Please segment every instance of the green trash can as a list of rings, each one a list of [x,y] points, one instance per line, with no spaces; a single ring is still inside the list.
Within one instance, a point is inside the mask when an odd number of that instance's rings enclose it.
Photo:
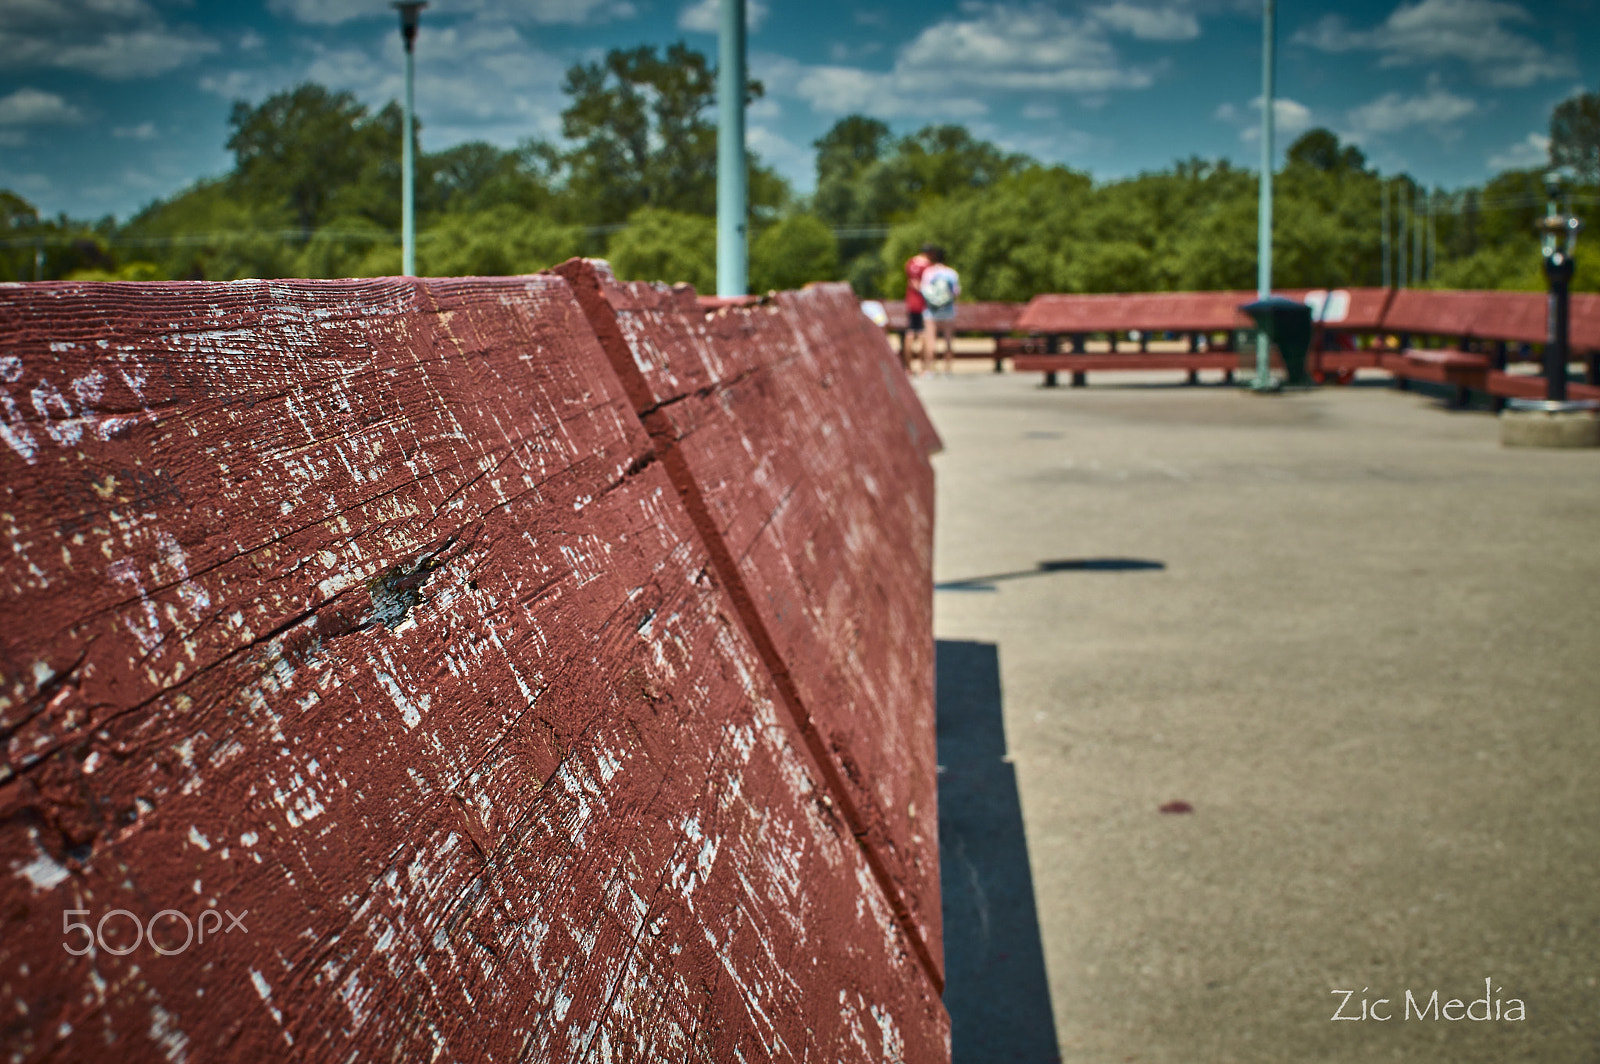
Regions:
[[[1286,383],[1291,386],[1303,386],[1311,384],[1307,369],[1307,360],[1312,334],[1312,310],[1308,305],[1288,298],[1273,295],[1241,307],[1278,347],[1287,375]]]

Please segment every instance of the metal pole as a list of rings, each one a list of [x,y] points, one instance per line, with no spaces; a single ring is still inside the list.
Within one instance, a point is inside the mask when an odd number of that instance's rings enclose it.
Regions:
[[[415,276],[414,171],[413,116],[414,53],[408,43],[405,54],[405,94],[403,114],[402,203],[402,250],[403,254],[402,273],[407,276]]]
[[[1426,221],[1419,208],[1421,201],[1421,190],[1413,186],[1411,208],[1413,219],[1411,230],[1412,240],[1411,262],[1412,286],[1420,285],[1422,278],[1423,256],[1423,237]]]
[[[400,12],[402,36],[405,54],[405,78],[403,112],[402,151],[402,275],[415,277],[415,208],[414,111],[414,48],[419,12],[427,3],[403,0],[394,5]]]
[[[1387,289],[1392,283],[1391,265],[1390,218],[1389,206],[1390,190],[1386,180],[1380,186],[1381,220],[1382,286]]]
[[[1259,196],[1258,237],[1258,299],[1265,299],[1272,293],[1272,234],[1273,230],[1272,193],[1274,113],[1274,30],[1275,0],[1263,0],[1263,20],[1261,166]],[[1256,338],[1256,375],[1254,385],[1258,388],[1270,388],[1269,343],[1266,331],[1258,328]]]
[[[746,41],[746,0],[720,0],[721,25],[719,43],[718,95],[717,294],[723,297],[744,296],[748,292],[747,183],[745,144]]]
[[[1556,198],[1557,190],[1552,186],[1547,206],[1547,231],[1545,237],[1544,270],[1549,284],[1548,325],[1549,338],[1545,348],[1544,373],[1546,380],[1546,400],[1562,403],[1567,400],[1567,379],[1569,339],[1569,285],[1574,272],[1573,259],[1562,249],[1558,227],[1550,226],[1549,220],[1560,217]]]
[[[1396,208],[1398,216],[1397,231],[1397,278],[1399,287],[1406,287],[1408,283],[1408,245],[1410,234],[1410,217],[1407,207],[1407,186],[1403,185],[1397,190],[1396,201]]]

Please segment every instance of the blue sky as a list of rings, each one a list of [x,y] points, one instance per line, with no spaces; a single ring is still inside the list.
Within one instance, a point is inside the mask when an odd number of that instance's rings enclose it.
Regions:
[[[923,0],[750,0],[750,70],[768,89],[750,114],[750,145],[805,192],[814,184],[812,142],[845,113],[872,113],[903,133],[931,122],[957,121],[1001,145],[1112,180],[1195,155],[1255,166],[1259,156],[1261,0],[1077,0],[1057,3]],[[397,18],[385,0],[0,0],[0,182],[52,213],[127,216],[150,201],[229,168],[226,119],[233,99],[253,101],[308,79],[350,91],[374,106],[398,96],[402,68]],[[1362,146],[1375,166],[1448,188],[1480,182],[1501,168],[1540,164],[1550,111],[1562,98],[1600,85],[1600,0],[1354,0],[1341,4],[1279,0],[1277,17],[1279,149],[1309,125],[1325,125]],[[431,0],[419,36],[417,105],[426,151],[477,138],[508,146],[527,136],[558,136],[563,70],[613,47],[682,40],[715,55],[716,0]]]

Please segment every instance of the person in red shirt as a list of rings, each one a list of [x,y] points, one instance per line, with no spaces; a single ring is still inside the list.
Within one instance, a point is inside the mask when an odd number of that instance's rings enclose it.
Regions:
[[[905,263],[906,285],[905,303],[907,314],[907,329],[902,335],[902,360],[908,374],[916,369],[914,362],[923,344],[925,300],[920,290],[921,275],[932,262],[929,252],[932,246],[924,245],[921,250]]]

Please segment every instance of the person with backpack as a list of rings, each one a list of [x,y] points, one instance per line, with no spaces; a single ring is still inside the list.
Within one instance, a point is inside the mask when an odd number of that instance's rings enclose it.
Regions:
[[[903,366],[908,373],[914,372],[917,367],[917,358],[925,330],[924,312],[926,308],[919,286],[922,273],[932,263],[927,253],[932,246],[926,244],[905,264],[906,286],[905,304],[907,315],[907,326],[901,337],[901,351]]]
[[[937,337],[942,333],[945,339],[944,371],[948,375],[953,373],[953,341],[956,301],[961,289],[959,274],[945,262],[943,248],[932,244],[926,250],[931,263],[921,274],[919,288],[926,306],[924,314],[926,325],[923,353],[925,362],[931,364],[937,353]]]

